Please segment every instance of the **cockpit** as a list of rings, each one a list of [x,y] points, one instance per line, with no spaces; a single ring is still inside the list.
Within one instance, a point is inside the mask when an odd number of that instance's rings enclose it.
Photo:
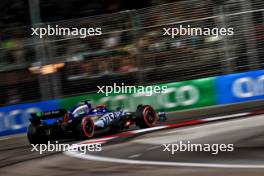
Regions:
[[[105,105],[97,105],[96,107],[91,109],[90,112],[91,115],[95,115],[100,116],[108,112],[108,110]]]

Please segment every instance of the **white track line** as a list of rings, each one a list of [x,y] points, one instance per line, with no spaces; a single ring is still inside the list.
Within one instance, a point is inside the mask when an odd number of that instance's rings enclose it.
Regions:
[[[70,151],[62,152],[66,155],[77,158],[88,160],[98,161],[105,162],[109,162],[125,164],[129,164],[148,165],[169,166],[193,167],[197,167],[216,168],[232,168],[237,169],[241,168],[250,169],[264,169],[264,165],[260,165],[240,164],[232,164],[212,163],[197,163],[177,162],[169,162],[155,161],[135,160],[125,159],[106,157],[102,156],[98,156],[87,154],[83,154],[69,150]],[[201,123],[203,121],[217,121],[217,120],[233,118],[237,117],[250,115],[252,113],[240,113],[236,114],[228,115],[224,116],[214,117],[203,119],[201,119]],[[160,126],[147,129],[136,130],[132,131],[131,132],[135,134],[140,133],[162,129],[164,129],[170,127],[166,125],[164,126]],[[134,155],[133,155],[129,157],[131,158],[132,157],[133,159]],[[137,156],[135,155],[135,157],[139,157]]]
[[[165,126],[159,126],[150,128],[135,130],[131,131],[131,133],[135,133],[134,134],[146,132],[157,130],[167,128],[166,124]]]
[[[232,118],[244,116],[252,114],[248,112],[249,113],[242,113],[227,115],[223,116],[213,117],[209,118],[201,119],[201,121],[214,121],[224,119]]]
[[[116,163],[125,164],[129,164],[148,165],[167,166],[172,166],[191,167],[197,167],[216,168],[226,168],[243,169],[241,168],[250,169],[264,169],[264,165],[259,165],[239,164],[233,164],[207,163],[197,163],[177,162],[169,162],[153,161],[135,160],[125,159],[113,158],[100,156],[96,156],[94,155],[77,153],[77,152],[68,151],[63,153],[69,156],[82,159],[95,161],[106,162]]]
[[[0,138],[0,141],[5,140],[11,139],[11,137],[2,137],[4,138]]]
[[[102,141],[106,141],[117,138],[118,137],[102,137],[104,138],[90,139],[92,140],[81,141],[80,144],[87,143],[87,142],[90,143],[100,143]]]
[[[136,158],[142,156],[142,154],[134,154],[136,155],[132,155],[127,158],[131,158],[130,159],[132,158]]]
[[[160,148],[160,146],[155,146],[153,147],[148,148],[144,151],[149,151],[154,150]]]
[[[16,134],[14,135],[2,136],[0,137],[0,141],[3,140],[13,139],[23,137],[26,135],[24,134]]]

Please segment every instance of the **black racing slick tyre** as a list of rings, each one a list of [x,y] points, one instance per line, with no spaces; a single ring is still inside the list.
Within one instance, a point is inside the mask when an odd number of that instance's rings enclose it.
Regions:
[[[33,144],[43,144],[48,142],[47,136],[46,136],[44,131],[39,128],[39,127],[32,124],[31,123],[28,127],[27,132],[27,137],[30,143]]]
[[[80,139],[90,138],[93,137],[95,129],[94,123],[92,119],[89,117],[85,117],[81,119],[78,119],[76,124],[75,125],[74,131],[73,131],[75,138]]]
[[[141,128],[149,128],[155,126],[156,123],[158,119],[157,113],[155,111],[151,106],[147,105],[141,105],[143,106],[138,106],[137,110],[136,111],[136,122],[137,126],[139,126]]]

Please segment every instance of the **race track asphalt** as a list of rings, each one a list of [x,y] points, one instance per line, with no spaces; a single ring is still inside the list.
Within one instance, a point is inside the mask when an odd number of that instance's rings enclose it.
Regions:
[[[81,158],[60,152],[47,152],[41,155],[36,152],[31,152],[32,147],[28,143],[25,135],[20,135],[0,138],[0,176],[29,176],[34,175],[39,176],[55,175],[53,176],[68,175],[84,176],[91,175],[113,175],[117,176],[144,175],[163,175],[210,176],[215,175],[260,176],[264,175],[264,154],[263,150],[264,142],[264,115],[253,116],[226,120],[218,121],[202,124],[198,124],[190,126],[160,130],[127,138],[125,137],[121,140],[102,144],[103,152],[91,152]],[[169,114],[168,123],[176,123],[185,120],[208,118],[208,117],[217,116],[238,112],[244,112],[263,108],[263,102],[254,102],[250,104],[243,104],[232,106],[204,109],[193,111],[178,112]],[[175,144],[180,141],[189,142],[196,144],[234,144],[234,152],[220,152],[216,155],[206,152],[176,152],[173,156],[169,151],[165,152],[162,144],[167,143]],[[78,141],[61,141],[64,142],[75,143]],[[134,164],[127,164],[130,162]]]

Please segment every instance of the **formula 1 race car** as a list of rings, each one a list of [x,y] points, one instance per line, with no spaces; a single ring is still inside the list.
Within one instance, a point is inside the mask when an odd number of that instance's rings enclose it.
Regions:
[[[118,132],[122,130],[127,129],[133,124],[134,124],[140,128],[149,128],[154,126],[157,121],[166,121],[166,116],[164,112],[160,112],[156,113],[152,107],[148,105],[138,105],[138,106],[135,112],[125,112],[122,108],[118,108],[114,111],[109,111],[105,105],[98,105],[93,108],[89,100],[82,101],[75,107],[70,110],[62,109],[48,111],[31,114],[30,123],[27,133],[28,139],[31,144],[45,143],[49,141],[67,136],[72,136],[78,139],[90,138],[94,136],[95,132],[104,130],[113,133]]]

